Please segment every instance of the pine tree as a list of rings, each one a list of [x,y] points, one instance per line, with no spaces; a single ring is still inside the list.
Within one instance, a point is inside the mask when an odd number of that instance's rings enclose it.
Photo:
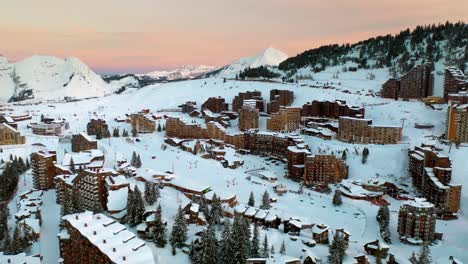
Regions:
[[[217,241],[213,223],[209,225],[204,235],[201,243],[202,251],[200,258],[200,263],[207,264],[217,264],[218,262],[218,241]]]
[[[245,248],[247,256],[251,255],[250,254],[251,244],[251,232],[250,225],[246,218],[242,218],[241,221],[241,229],[243,241],[244,245],[245,243]]]
[[[334,206],[340,206],[342,203],[341,191],[339,190],[335,190],[335,191],[332,202]]]
[[[69,167],[72,172],[75,173],[76,171],[74,161],[72,156],[70,159],[70,162]]]
[[[122,133],[122,137],[128,137],[129,135],[127,130],[126,132],[125,128]]]
[[[251,192],[249,198],[248,202],[248,206],[253,206],[251,207],[255,206],[255,200],[253,192]]]
[[[135,151],[133,151],[132,156],[131,163],[130,161],[131,166],[136,167],[137,163],[137,155]]]
[[[142,194],[138,187],[139,186],[136,186],[132,196],[134,209],[133,207],[133,213],[130,224],[135,226],[143,222],[143,215],[145,211],[145,207],[143,197],[142,199]]]
[[[211,222],[212,220],[213,224],[219,224],[221,223],[221,219],[223,215],[223,210],[221,200],[216,194],[213,194],[211,209],[210,214]]]
[[[157,131],[160,132],[162,131],[161,125],[162,124],[158,123]]]
[[[329,248],[329,252],[328,261],[330,263],[337,264],[341,264],[343,261],[344,256],[346,247],[345,242],[341,235],[337,232],[336,232],[333,239],[332,243]]]
[[[152,205],[156,202],[155,187],[153,183],[149,181],[148,180],[145,184],[145,191],[144,195],[146,203],[150,205]]]
[[[379,208],[378,213],[376,217],[376,219],[380,225],[384,224],[388,225],[389,223],[390,214],[388,206],[384,205]]]
[[[412,264],[419,264],[419,261],[414,251],[413,250],[411,257],[409,258],[409,262]]]
[[[173,246],[181,248],[186,240],[187,240],[187,225],[182,208],[179,206],[178,212],[173,227],[171,235],[171,243]]]
[[[347,158],[347,154],[345,149],[342,154],[342,160],[346,160]]]
[[[230,219],[226,218],[223,223],[223,228],[222,235],[220,243],[220,263],[226,264],[230,264],[233,263],[233,254],[234,256],[233,247],[233,242],[231,237],[232,235]]]
[[[377,214],[376,219],[378,221],[381,235],[384,241],[389,244],[391,243],[391,236],[389,228],[390,214],[389,208],[385,205],[380,207]]]
[[[8,229],[8,214],[9,214],[7,205],[4,207],[0,208],[0,242],[4,237],[6,233],[7,235]]]
[[[381,235],[383,239],[387,244],[391,244],[391,236],[390,232],[389,225],[386,225],[380,230],[381,234]]]
[[[24,251],[26,249],[24,248],[23,247],[22,238],[19,227],[17,225],[14,230],[13,239],[12,238],[11,249],[11,253],[14,254],[18,254]]]
[[[255,223],[254,225],[252,241],[251,240],[250,257],[255,258],[257,258],[261,256],[260,253],[260,242],[258,225]]]
[[[113,137],[120,137],[120,133],[119,128],[114,128],[113,131]]]
[[[132,137],[138,137],[138,132],[136,128],[134,126],[131,131],[132,135]]]
[[[127,210],[125,219],[126,223],[130,223],[129,224],[133,222],[133,217],[135,213],[134,199],[133,196],[134,196],[133,191],[129,188],[127,197],[126,212]]]
[[[369,153],[369,150],[366,146],[363,150],[362,155],[362,164],[365,164],[367,161]]]
[[[231,235],[232,242],[232,246],[233,254],[232,256],[233,264],[244,264],[246,260],[249,255],[249,251],[250,245],[245,243],[246,239],[245,229],[244,224],[244,219],[239,216],[235,216],[232,231],[232,237]]]
[[[208,220],[206,221],[211,221],[211,216],[209,208],[208,203],[205,196],[203,195],[199,197],[199,205],[200,212],[202,212],[206,218]]]
[[[274,255],[275,253],[275,249],[273,245],[272,245],[270,249],[270,255]]]
[[[162,221],[162,211],[160,203],[157,208],[155,217],[154,236],[154,240],[157,247],[159,247],[164,248],[167,243],[166,227]]]
[[[12,252],[12,243],[11,238],[8,232],[6,232],[3,246],[2,250],[7,254],[11,254]]]
[[[23,172],[26,170],[26,166],[22,157],[19,157],[18,162],[18,166],[20,167],[20,171]]]
[[[425,243],[422,247],[419,253],[418,264],[428,264],[432,263],[432,259],[430,249],[427,243]]]
[[[281,255],[285,255],[286,253],[286,249],[284,240],[283,240],[281,245],[280,252]]]
[[[262,245],[263,247],[262,246],[262,251],[261,253],[262,257],[267,258],[269,258],[269,248],[267,234],[264,235],[264,240]]]
[[[268,192],[266,191],[265,191],[262,197],[262,203],[260,207],[260,209],[270,209],[271,205],[270,204],[270,197]]]
[[[142,166],[141,158],[139,154],[138,154],[136,158],[136,166],[134,167],[139,168]]]
[[[154,191],[155,201],[159,200],[157,199],[160,198],[160,187],[159,183],[153,183],[154,187]]]

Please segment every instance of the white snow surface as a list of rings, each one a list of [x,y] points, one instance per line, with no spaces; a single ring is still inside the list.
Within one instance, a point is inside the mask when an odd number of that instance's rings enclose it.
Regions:
[[[157,84],[123,94],[69,103],[54,103],[34,105],[12,106],[15,111],[32,113],[33,120],[19,123],[18,130],[27,137],[27,145],[3,147],[0,157],[6,160],[11,153],[25,157],[38,148],[30,144],[41,143],[58,152],[58,161],[62,161],[65,150],[70,151],[70,142],[59,142],[58,138],[33,135],[26,126],[28,122],[37,122],[41,114],[52,117],[63,117],[71,124],[66,134],[82,132],[90,118],[100,117],[106,119],[110,128],[117,127],[131,131],[130,124],[114,122],[114,118],[146,108],[154,112],[161,109],[172,109],[187,101],[196,101],[199,105],[212,96],[223,96],[228,103],[240,92],[259,90],[267,98],[271,89],[288,89],[294,91],[295,98],[293,106],[299,106],[313,100],[328,100],[343,99],[353,105],[363,105],[366,109],[365,118],[372,119],[375,125],[401,125],[404,118],[403,143],[394,145],[367,145],[351,144],[308,136],[302,136],[310,148],[311,154],[331,154],[340,155],[344,149],[348,149],[349,180],[354,181],[385,180],[394,182],[409,191],[412,197],[418,195],[412,187],[408,169],[408,149],[417,144],[431,140],[431,136],[445,133],[446,105],[442,105],[442,110],[435,110],[418,101],[398,101],[367,95],[372,91],[377,91],[390,75],[386,69],[340,73],[338,78],[330,77],[337,68],[313,75],[314,80],[302,81],[298,85],[269,82],[225,81],[221,78],[214,78]],[[182,181],[186,184],[209,186],[218,194],[235,194],[241,205],[246,204],[251,190],[258,204],[265,189],[278,200],[273,206],[274,212],[300,219],[302,223],[327,224],[332,232],[339,227],[351,232],[351,242],[344,263],[353,263],[353,257],[364,253],[363,245],[380,237],[375,218],[378,208],[369,202],[352,200],[343,197],[343,206],[334,207],[331,202],[333,194],[324,194],[305,189],[303,194],[288,192],[280,196],[274,193],[273,185],[284,184],[288,190],[295,191],[299,189],[299,184],[286,178],[284,164],[276,165],[258,156],[236,154],[233,149],[226,148],[227,153],[244,160],[244,165],[237,169],[224,168],[218,161],[200,157],[173,147],[162,150],[161,146],[164,142],[165,132],[157,132],[140,136],[140,142],[129,142],[123,137],[100,140],[97,147],[106,155],[105,167],[114,168],[116,157],[125,157],[129,160],[133,151],[140,153],[143,166],[137,173],[142,175],[145,170],[160,171],[175,171],[176,181]],[[462,190],[461,210],[457,221],[437,221],[436,231],[444,233],[444,239],[431,247],[433,259],[435,263],[447,263],[449,256],[453,256],[467,263],[466,246],[468,242],[468,192]],[[45,219],[41,228],[45,232],[41,238],[41,249],[34,248],[33,252],[42,254],[48,259],[56,259],[58,252],[58,242],[49,234],[58,229],[59,209],[54,204],[55,191],[49,191],[44,199],[43,212]],[[389,202],[391,215],[390,227],[392,242],[389,250],[396,255],[398,263],[405,263],[413,251],[419,251],[419,247],[407,245],[399,241],[397,231],[398,209],[402,202],[385,196]],[[278,250],[284,239],[288,256],[297,257],[303,255],[301,239],[311,239],[311,233],[307,231],[301,232],[299,239],[294,242],[279,229],[261,230],[261,237],[268,233],[268,241]],[[453,169],[452,183],[461,184],[466,181],[468,149],[464,144],[458,148],[439,144],[442,149],[441,153],[448,155],[452,159]],[[167,187],[161,190],[161,206],[170,231],[179,205],[187,202],[187,198],[177,190]],[[172,256],[170,246],[161,249],[148,242],[157,263],[189,263],[188,257],[179,250],[176,256]],[[262,168],[278,175],[278,180],[275,184],[255,178],[249,180],[245,171]],[[308,249],[315,255],[324,260],[328,254],[328,246],[318,245]],[[432,122],[435,127],[428,130],[414,128],[414,123]],[[364,147],[368,147],[370,154],[366,164],[362,164],[360,154]],[[189,238],[204,227],[189,225]],[[309,85],[320,85],[327,82],[337,88],[325,89]],[[260,117],[260,130],[266,130],[266,117]],[[144,184],[129,178],[132,183],[144,191]],[[377,78],[371,80],[367,79],[369,72],[373,72]],[[175,112],[166,114],[193,119]],[[194,118],[198,122],[204,122],[199,118]],[[44,246],[50,242],[53,246]]]
[[[44,100],[48,100],[63,99],[64,96],[79,98],[83,98],[101,96],[108,94],[112,91],[105,82],[85,64],[77,58],[71,57],[65,59],[49,56],[42,56],[36,55],[14,63],[0,56],[0,101],[7,101],[11,96],[16,95],[23,91],[32,90],[35,99]]]

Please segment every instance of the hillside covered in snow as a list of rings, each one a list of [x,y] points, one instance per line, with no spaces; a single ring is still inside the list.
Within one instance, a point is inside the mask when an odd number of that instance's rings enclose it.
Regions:
[[[288,58],[288,55],[281,51],[271,47],[270,47],[265,50],[259,54],[251,57],[245,57],[238,60],[222,68],[218,71],[217,71],[212,75],[219,77],[233,78],[242,71],[248,68],[254,68],[262,66],[278,66],[282,62]]]
[[[440,62],[446,65],[456,66],[463,71],[468,68],[468,24],[460,22],[456,23],[448,23],[436,25],[419,26],[412,30],[406,29],[395,35],[388,34],[374,37],[352,44],[330,44],[311,49],[289,58],[279,63],[278,67],[268,67],[268,71],[256,69],[252,67],[243,73],[250,78],[259,78],[268,79],[281,77],[282,80],[293,82],[297,79],[311,79],[315,73],[328,70],[332,67],[339,67],[337,72],[354,71],[358,69],[388,69],[392,76],[397,76],[407,73],[416,63],[427,62]]]
[[[108,85],[103,81],[101,77],[92,71],[88,66],[78,59],[72,57],[64,59],[50,56],[34,56],[17,62],[10,62],[5,57],[0,57],[0,87],[2,87],[0,94],[0,101],[17,101],[27,99],[48,100],[64,99],[66,97],[79,99],[106,95],[112,92]]]

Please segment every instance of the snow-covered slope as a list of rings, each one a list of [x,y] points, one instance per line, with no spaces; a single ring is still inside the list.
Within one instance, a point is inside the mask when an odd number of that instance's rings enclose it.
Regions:
[[[223,77],[234,77],[238,73],[247,68],[253,68],[261,66],[278,66],[282,62],[288,58],[288,55],[281,51],[273,48],[269,47],[261,53],[255,56],[251,57],[246,57],[242,58],[237,61],[233,62],[233,63],[222,68],[216,76]]]
[[[206,73],[211,72],[217,69],[219,67],[213,66],[201,65],[197,66],[189,65],[185,65],[181,67],[173,70],[163,71],[155,71],[147,73],[142,75],[157,79],[173,80],[182,79],[192,79],[202,75]]]
[[[128,88],[140,88],[140,86],[138,78],[134,75],[128,75],[119,79],[117,78],[108,82],[113,92],[122,92]]]
[[[50,56],[33,56],[13,64],[4,58],[0,58],[0,85],[2,88],[0,92],[0,101],[6,101],[13,97],[18,99],[33,98],[42,100],[57,99],[62,99],[66,97],[83,98],[101,96],[112,92],[109,86],[104,82],[100,76],[96,74],[85,64],[78,59],[73,57],[62,59]]]

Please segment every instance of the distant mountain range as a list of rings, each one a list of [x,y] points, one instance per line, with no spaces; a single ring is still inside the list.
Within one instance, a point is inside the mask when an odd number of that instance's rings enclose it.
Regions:
[[[206,73],[214,71],[219,68],[215,66],[208,66],[204,65],[196,66],[190,65],[186,65],[179,68],[173,70],[159,71],[155,71],[139,75],[141,76],[145,76],[156,79],[163,80],[170,80],[191,79],[196,78]]]
[[[66,97],[78,99],[101,96],[113,93],[121,93],[132,88],[138,89],[157,82],[210,77],[233,78],[242,75],[242,78],[280,78],[286,81],[292,81],[300,76],[310,76],[315,72],[323,71],[328,67],[338,66],[343,70],[355,70],[361,68],[387,68],[396,75],[406,72],[418,61],[441,61],[446,65],[456,65],[464,71],[468,66],[468,25],[462,22],[454,23],[448,23],[436,25],[419,26],[412,30],[403,30],[399,34],[374,37],[354,44],[328,45],[306,51],[290,58],[285,53],[270,47],[255,56],[241,58],[233,63],[222,67],[208,66],[184,66],[173,70],[161,71],[155,71],[143,74],[131,74],[107,76],[100,76],[92,71],[89,67],[78,59],[72,57],[64,59],[50,56],[35,56],[16,62],[11,62],[4,57],[0,57],[0,101],[17,101],[29,99],[44,100],[64,99]]]

